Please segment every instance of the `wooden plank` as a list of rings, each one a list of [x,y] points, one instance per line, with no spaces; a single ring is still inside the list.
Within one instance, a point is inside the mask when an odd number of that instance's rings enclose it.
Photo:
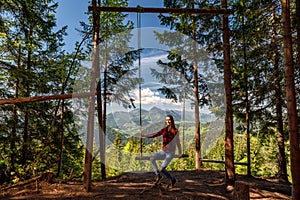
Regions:
[[[194,8],[196,9],[188,8],[159,8],[143,7],[139,6],[135,7],[105,7],[97,6],[95,9],[92,5],[88,7],[89,12],[97,11],[102,12],[128,12],[147,13],[166,13],[173,14],[171,13],[186,14],[231,14],[235,13],[231,10],[225,9],[200,9]]]
[[[139,160],[151,160],[149,159],[153,156],[138,156],[134,159]],[[185,158],[190,157],[186,154],[183,154],[182,157],[179,157],[179,155],[175,155],[174,159],[175,158]],[[158,160],[162,160],[165,158],[162,158]]]
[[[87,93],[67,94],[54,95],[44,96],[25,97],[16,98],[4,99],[0,99],[0,105],[9,104],[26,103],[30,102],[34,102],[50,100],[64,99],[75,98],[84,98],[89,97],[93,95],[94,94],[89,92]]]
[[[225,164],[225,161],[224,160],[220,160],[206,159],[201,159],[201,162],[205,162],[220,163]],[[248,164],[249,163],[241,162],[234,162],[234,164],[239,165],[243,165],[247,166]]]

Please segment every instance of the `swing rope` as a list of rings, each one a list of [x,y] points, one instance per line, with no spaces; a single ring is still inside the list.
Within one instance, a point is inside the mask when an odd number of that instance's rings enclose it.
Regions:
[[[138,37],[138,62],[139,80],[139,114],[140,132],[140,155],[142,158],[143,153],[142,146],[143,146],[142,131],[142,112],[141,91],[141,13],[139,12],[137,12],[137,19]]]

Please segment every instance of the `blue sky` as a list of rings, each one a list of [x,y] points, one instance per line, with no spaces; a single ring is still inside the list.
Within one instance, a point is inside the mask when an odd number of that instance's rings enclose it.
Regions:
[[[57,28],[59,29],[67,25],[68,27],[67,31],[68,35],[65,38],[66,47],[65,49],[69,51],[73,50],[75,46],[75,42],[81,40],[79,33],[75,29],[80,27],[80,21],[88,22],[88,17],[87,13],[90,0],[57,0],[58,4],[59,4],[56,15],[57,19]],[[145,13],[141,15],[141,19],[142,27],[159,27],[159,21],[156,14],[149,13]],[[129,7],[135,7],[139,5],[145,7],[162,7],[163,0],[129,0]],[[127,13],[130,20],[136,21],[137,13]]]
[[[59,4],[56,15],[57,19],[57,29],[67,25],[68,27],[67,31],[68,35],[65,37],[65,41],[66,45],[65,49],[70,52],[74,49],[76,41],[80,41],[81,37],[76,29],[80,28],[80,21],[88,22],[88,13],[89,0],[56,0]],[[150,74],[149,69],[151,67],[156,67],[156,61],[163,55],[154,55],[150,58],[143,58],[142,63],[144,69],[143,76],[146,80],[145,84],[143,88],[144,92],[144,97],[143,102],[147,103],[148,106],[161,106],[166,107],[165,105],[170,103],[157,94],[157,80],[150,79],[149,74]],[[150,33],[154,34],[152,30],[146,28],[149,27],[169,30],[168,28],[161,26],[157,17],[158,13],[144,13],[140,15],[142,19],[141,24],[143,29],[142,38],[142,47],[158,49],[162,50],[163,48],[159,46],[155,46],[155,40],[151,38]],[[129,7],[135,7],[139,5],[143,7],[162,7],[163,0],[129,0]],[[129,20],[136,22],[137,13],[128,13]],[[143,46],[143,42],[145,42],[145,46]],[[176,106],[182,107],[180,104]],[[148,107],[145,104],[144,107]],[[132,40],[136,41],[135,39]]]
[[[65,48],[66,50],[71,51],[74,49],[76,41],[80,41],[81,37],[76,29],[80,28],[80,21],[88,22],[88,13],[89,0],[56,0],[59,4],[57,11],[57,29],[67,25],[68,27],[67,31],[68,35],[65,38],[66,47]],[[163,106],[165,103],[169,103],[170,100],[165,100],[160,97],[155,90],[158,88],[156,81],[149,77],[150,71],[149,72],[150,67],[156,66],[156,62],[161,54],[159,55],[152,55],[150,59],[148,58],[143,59],[143,68],[148,70],[142,72],[145,79],[147,87],[143,89],[144,97],[143,101],[147,104],[153,104],[150,107],[158,104]],[[141,25],[143,29],[142,44],[148,48],[165,49],[158,45],[156,40],[153,37],[153,29],[147,29],[150,28],[156,28],[162,27],[157,17],[158,13],[142,13],[141,16]],[[137,7],[138,5],[144,7],[162,7],[163,0],[129,0],[129,7]],[[129,19],[136,23],[137,13],[128,13],[128,19]],[[134,44],[130,44],[136,47],[136,38],[132,40]],[[135,35],[138,33],[134,33]]]
[[[142,109],[148,109],[155,106],[167,110],[171,109],[182,110],[183,108],[183,103],[175,103],[163,97],[157,90],[162,85],[150,75],[150,68],[157,68],[156,61],[160,59],[164,60],[166,55],[162,51],[164,48],[156,44],[154,39],[150,36],[153,32],[149,27],[155,28],[155,30],[166,29],[168,30],[168,28],[161,26],[157,17],[158,13],[143,13],[141,16],[141,25],[143,29],[142,38],[142,46],[144,41],[146,48],[152,48],[153,52],[148,51],[148,56],[142,57],[142,76],[145,81],[141,89],[142,97],[141,95]],[[57,28],[59,29],[67,25],[68,27],[67,32],[68,34],[65,38],[66,45],[65,49],[70,52],[74,49],[76,41],[80,41],[81,37],[76,29],[80,28],[80,21],[88,22],[88,17],[87,13],[90,0],[56,0],[59,4],[56,15],[57,21]],[[139,5],[143,7],[162,7],[163,0],[129,0],[129,7],[135,7]],[[113,102],[107,109],[108,112],[116,113],[121,110],[128,111],[121,106]],[[136,105],[138,108],[139,99],[138,88],[132,92],[132,96],[136,99]],[[130,20],[136,22],[137,13],[128,13]],[[189,111],[193,110],[187,102],[185,110]],[[201,109],[200,112],[205,113],[209,111],[206,109]],[[82,105],[79,110],[88,110]],[[187,120],[193,121],[192,118]],[[79,116],[83,119],[85,117]],[[86,133],[86,130],[82,131]]]

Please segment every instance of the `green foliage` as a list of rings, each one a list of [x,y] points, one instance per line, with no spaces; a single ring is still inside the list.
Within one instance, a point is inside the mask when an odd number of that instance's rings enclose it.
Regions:
[[[250,145],[251,150],[250,151],[251,157],[250,155],[251,161],[251,174],[255,176],[273,177],[277,177],[278,169],[278,163],[277,159],[278,151],[277,139],[274,135],[270,135],[262,140],[260,137],[251,136]],[[236,134],[234,136],[234,150],[235,150],[234,154],[236,162],[240,162],[247,163],[247,154],[246,135]],[[207,154],[205,158],[217,160],[224,160],[224,140],[222,135],[218,140],[211,149],[209,149]],[[204,167],[219,170],[224,170],[224,164],[208,163],[204,163]],[[247,174],[247,167],[243,165],[235,165],[236,173],[241,174]]]
[[[101,163],[98,155],[97,157],[94,158],[92,165],[92,180],[95,181],[100,181],[102,176],[101,175]]]
[[[80,49],[76,55],[66,53],[63,49],[63,38],[66,34],[66,27],[54,32],[55,22],[55,11],[58,5],[53,0],[41,1],[1,1],[0,19],[1,23],[0,34],[1,47],[0,51],[1,57],[0,62],[3,69],[0,73],[0,99],[49,95],[72,92],[72,85],[74,81],[74,77],[84,53]],[[1,105],[0,110],[0,149],[3,168],[0,172],[0,182],[10,183],[30,178],[48,170],[52,170],[56,176],[61,169],[64,177],[71,175],[78,176],[82,174],[82,146],[73,117],[70,102],[65,99],[64,104],[64,120],[62,125],[60,117],[62,101],[47,101],[9,105]],[[60,152],[62,152],[61,160],[62,166],[58,169],[60,157]]]
[[[230,8],[236,12],[230,17],[232,82],[233,96],[233,112],[236,120],[239,125],[234,136],[234,155],[236,161],[246,162],[246,139],[245,134],[246,102],[249,106],[251,134],[251,175],[277,177],[277,164],[278,148],[276,134],[277,120],[277,111],[275,102],[279,101],[285,120],[286,116],[285,100],[275,94],[274,80],[278,79],[284,90],[283,52],[281,40],[276,45],[271,39],[276,39],[272,34],[276,30],[275,36],[282,34],[280,4],[276,1],[252,0],[254,1],[229,1]],[[82,60],[87,57],[79,45],[77,55],[63,51],[63,38],[66,34],[66,27],[54,32],[56,3],[52,0],[30,1],[11,0],[7,1],[0,0],[0,66],[0,99],[72,93],[76,75],[80,74],[85,78],[78,80],[80,90],[88,90],[88,87],[82,86],[89,74],[88,70],[79,68]],[[0,106],[0,184],[14,183],[30,178],[48,170],[54,171],[55,176],[60,170],[60,178],[75,177],[80,180],[82,176],[85,149],[78,131],[84,124],[75,120],[70,101],[64,100],[63,125],[60,118],[62,101],[48,101]],[[210,103],[212,112],[221,117],[224,108],[221,77],[212,76],[223,71],[221,16],[183,14],[160,15],[161,24],[193,38],[199,45],[203,45],[209,54],[203,52],[203,48],[199,48],[199,64],[205,67],[199,72],[200,84],[199,93],[204,98],[201,105]],[[110,53],[101,57],[101,62],[107,58],[107,91],[119,98],[110,97],[106,100],[116,102],[128,108],[135,107],[128,92],[143,80],[133,78],[137,69],[132,65],[142,50],[132,51],[126,44],[132,36],[126,32],[133,28],[132,21],[126,21],[127,14],[121,13],[112,13],[102,12],[100,36],[103,40],[101,52],[110,48]],[[171,47],[182,44],[183,48],[175,48],[169,51],[168,62],[158,61],[159,65],[163,67],[163,74],[152,69],[152,74],[166,86],[159,90],[165,95],[177,101],[182,101],[188,93],[193,98],[190,84],[183,84],[182,79],[190,83],[193,79],[191,58],[195,55],[187,48],[191,43],[181,37],[170,37],[173,32],[156,35],[161,42]],[[161,140],[141,140],[135,137],[129,137],[125,130],[116,132],[114,128],[107,128],[107,137],[115,143],[107,148],[107,168],[108,177],[127,171],[152,170],[149,161],[139,161],[135,159],[140,153],[142,148],[144,154],[152,154],[161,148]],[[220,130],[211,131],[208,125],[201,124],[201,137],[203,158],[224,160],[224,135],[220,134]],[[195,169],[194,126],[187,126],[185,140],[185,151],[190,157],[181,159],[173,159],[169,166],[169,170],[190,170]],[[165,1],[165,6],[171,8],[191,7],[193,1]],[[199,2],[195,2],[195,6],[201,8],[220,7],[220,1],[206,0]],[[100,160],[96,155],[93,164],[93,180],[101,180]],[[128,6],[128,1],[105,1],[108,6]],[[203,163],[205,167],[223,170],[224,164]],[[212,94],[213,89],[216,97],[220,101],[211,102],[207,100],[207,93]],[[236,165],[236,173],[246,174],[246,166]],[[92,26],[83,24],[85,36],[91,34]],[[86,51],[91,52],[92,37],[86,40]],[[134,122],[126,127],[135,127],[139,119],[139,114],[135,112]],[[120,123],[110,120],[108,124],[115,128]],[[180,72],[180,76],[174,77],[170,69]],[[60,161],[59,153],[62,149],[61,169],[57,169]],[[286,159],[289,159],[289,143],[286,147]],[[150,116],[142,116],[148,124],[151,120]],[[156,129],[160,125],[154,124],[149,129]],[[210,71],[214,65],[219,71]],[[273,2],[275,6],[275,13],[271,8]],[[278,60],[278,71],[274,69]],[[289,139],[287,133],[283,139]],[[288,164],[288,172],[290,175],[290,165]],[[195,37],[192,30],[197,30]],[[274,58],[275,53],[279,58]],[[122,116],[124,121],[127,116]],[[82,104],[87,103],[84,99]],[[119,87],[115,87],[117,82]]]
[[[251,152],[251,174],[255,176],[272,177],[277,177],[278,169],[277,157],[278,151],[277,138],[275,134],[270,132],[263,135],[261,134],[252,134],[250,142]],[[121,145],[119,149],[114,145],[109,148],[110,163],[108,167],[108,176],[114,176],[124,172],[149,171],[153,171],[149,161],[140,161],[135,158],[140,156],[140,139],[135,137],[130,137],[124,147]],[[217,121],[201,124],[201,141],[210,143],[207,145],[202,145],[202,158],[217,160],[224,160],[225,145],[224,142],[224,135],[222,127],[216,128],[223,122]],[[188,125],[185,131],[184,152],[189,157],[180,159],[174,158],[167,168],[170,170],[195,170],[195,150],[194,133],[195,129],[193,125]],[[247,161],[247,139],[245,134],[234,134],[234,151],[235,161],[246,163]],[[143,155],[151,155],[160,150],[162,143],[157,137],[148,141],[142,140]],[[224,163],[218,163],[202,162],[204,167],[217,170],[224,170]],[[244,165],[235,165],[236,174],[247,174],[247,167]],[[118,134],[116,134],[115,140],[115,144],[125,143],[120,141]],[[286,146],[287,157],[289,155],[288,146]],[[160,160],[157,164],[161,164]],[[288,164],[288,170],[290,165]]]
[[[224,148],[225,144],[223,137],[225,136],[221,137],[216,141],[211,149],[208,149],[204,157],[202,158],[206,158],[216,160],[224,160],[225,150]],[[216,163],[204,163],[203,166],[208,168],[222,170],[224,169],[224,164]]]
[[[253,138],[251,142],[253,146],[252,147],[251,156],[252,160],[251,165],[251,171],[253,175],[270,177],[276,177],[277,173],[278,166],[277,159],[278,151],[277,142],[275,137],[270,136],[270,137],[262,141],[259,141],[259,139]]]

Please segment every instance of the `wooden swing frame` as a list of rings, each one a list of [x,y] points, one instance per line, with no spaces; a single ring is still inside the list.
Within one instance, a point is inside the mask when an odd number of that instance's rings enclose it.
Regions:
[[[194,9],[184,8],[186,9],[178,8],[153,8],[137,6],[138,7],[113,7],[89,6],[88,9],[89,12],[125,12],[148,13],[163,13],[194,14],[215,14],[215,15],[219,14],[226,15],[235,13],[229,9],[202,9],[198,8]],[[6,99],[0,99],[0,105],[11,104],[15,104],[33,102],[62,99],[79,98],[86,98],[92,96],[96,94],[90,93],[79,93],[77,94],[68,94],[52,95],[46,96],[26,97]],[[223,163],[226,161],[221,160],[201,159],[201,162]],[[138,160],[149,160],[151,156],[142,156],[135,158]],[[243,165],[247,165],[248,167],[248,162],[237,162],[234,164]],[[174,157],[178,158],[178,154]],[[187,156],[182,157],[188,157]]]
[[[234,12],[232,10],[226,9],[209,9],[191,8],[193,9],[187,8],[183,8],[185,9],[179,8],[153,8],[137,6],[138,7],[103,7],[98,5],[96,6],[89,6],[88,8],[89,12],[96,12],[100,13],[101,12],[125,12],[146,13],[165,13],[192,14],[214,14],[214,15],[219,14],[226,15],[231,14]],[[137,159],[135,160],[150,160],[151,156],[143,156],[142,153],[142,147],[141,149],[140,156],[135,158]],[[185,158],[189,156],[183,153],[182,158]],[[179,155],[174,156],[178,158],[179,158]],[[140,60],[139,63],[140,65]]]
[[[150,160],[152,156],[138,156],[134,159],[137,160]],[[189,157],[188,154],[182,154],[182,156],[180,157],[181,156],[177,154],[172,158],[188,158]],[[162,160],[165,158],[163,157],[162,157],[159,159],[156,160]]]
[[[216,15],[218,14],[227,15],[235,13],[232,10],[228,9],[211,9],[189,8],[183,8],[185,9],[179,8],[155,8],[136,6],[138,7],[103,7],[98,5],[96,6],[89,6],[88,8],[89,12],[122,12],[149,13],[166,13],[173,14],[171,13],[184,14],[211,14]],[[225,161],[223,160],[201,159],[201,163],[202,162],[225,163]],[[142,148],[140,157],[136,157],[136,160],[148,160],[152,157],[150,156],[142,156]],[[236,162],[233,164],[241,165],[245,165],[249,167],[249,162]],[[185,154],[184,153],[182,157],[187,157],[189,156]],[[179,157],[179,154],[174,157]]]
[[[233,14],[233,11],[228,9],[210,9],[190,8],[159,8],[143,7],[139,6],[135,7],[104,7],[100,6],[92,7],[94,6],[89,6],[88,8],[89,12],[116,12],[126,12],[145,13],[166,13],[173,14],[171,13],[184,14]]]
[[[145,8],[138,6],[136,8],[132,7],[102,7],[98,5],[90,6],[87,8],[89,12],[97,13],[104,12],[125,12],[148,13],[167,13],[172,14],[170,13],[189,14],[221,14],[226,17],[225,25],[223,25],[224,31],[229,32],[228,23],[228,15],[235,13],[231,10],[227,9],[201,9],[199,8],[195,9],[183,8],[185,9],[177,8]],[[92,97],[96,95],[92,93],[85,93],[83,94],[66,94],[46,96],[30,97],[20,98],[4,99],[0,99],[0,105],[24,103],[42,101],[59,99],[80,98]],[[88,169],[91,168],[91,164],[90,159],[88,165],[86,168],[86,178],[85,182],[86,190],[90,192],[91,182],[91,171]],[[230,68],[230,57],[229,50],[227,49],[225,50],[224,59],[225,67]],[[205,159],[201,159],[201,162],[208,162],[225,163],[225,161],[220,161]],[[234,163],[239,164],[247,165],[248,169],[250,169],[250,162],[249,159],[247,163]],[[228,80],[229,74],[225,73],[225,79]],[[229,42],[225,42],[223,46],[229,46]],[[94,19],[96,21],[100,19]],[[227,5],[227,2],[224,4]]]

